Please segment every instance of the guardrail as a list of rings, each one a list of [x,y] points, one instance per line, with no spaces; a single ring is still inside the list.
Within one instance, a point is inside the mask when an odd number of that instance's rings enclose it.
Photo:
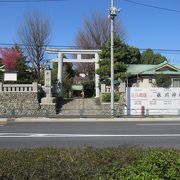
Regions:
[[[33,82],[32,84],[3,84],[1,81],[0,84],[0,92],[37,92],[38,88],[37,82]]]
[[[39,110],[33,109],[9,109],[5,111],[0,113],[0,118],[6,117],[6,118],[25,117],[42,117],[61,118],[107,118],[111,117],[111,110],[109,109],[97,109],[98,113],[93,109],[85,109],[87,110],[81,109],[69,109],[58,112],[59,113],[49,111],[48,109],[37,109]],[[175,117],[180,117],[180,110],[175,111],[171,113],[168,111],[170,113],[163,114],[159,113],[147,114],[142,114],[140,113],[140,109],[133,109],[131,110],[137,113],[128,114],[127,111],[123,112],[123,113],[117,110],[119,109],[115,109],[114,113],[114,117],[124,117],[122,118],[131,117]],[[164,112],[168,110],[166,109],[162,109]]]
[[[176,116],[180,116],[180,109],[174,108],[175,109],[168,108],[170,109],[165,109],[161,108],[157,109],[149,109],[142,108],[138,109],[126,109],[118,110],[117,108],[116,113],[116,114],[120,115],[129,116],[154,116],[152,115],[159,116],[167,116],[165,115],[170,116],[168,115]]]

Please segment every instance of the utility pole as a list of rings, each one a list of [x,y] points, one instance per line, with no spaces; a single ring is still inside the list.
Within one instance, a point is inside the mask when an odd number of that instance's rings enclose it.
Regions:
[[[109,14],[111,21],[111,116],[114,117],[114,20],[117,15],[117,14],[119,11],[114,5],[114,0],[111,0],[110,16]]]

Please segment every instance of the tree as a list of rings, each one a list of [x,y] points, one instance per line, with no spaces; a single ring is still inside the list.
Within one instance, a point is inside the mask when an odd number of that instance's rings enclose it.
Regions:
[[[127,64],[139,64],[140,58],[140,53],[139,49],[130,46],[121,41],[119,36],[116,36],[114,40],[114,80],[123,79],[127,77],[127,72],[126,74],[127,68]],[[100,56],[102,60],[100,62],[100,67],[97,71],[97,72],[100,76],[101,80],[102,81],[107,84],[111,83],[110,82],[110,59],[111,55],[110,48],[110,42],[109,40],[103,48]]]
[[[168,75],[162,74],[159,74],[155,75],[155,78],[157,87],[162,87],[166,88],[170,87],[172,82],[171,83],[171,79]]]
[[[65,97],[69,97],[69,91],[71,91],[71,86],[73,83],[74,72],[73,68],[73,64],[71,63],[65,63],[63,66],[63,80],[62,78],[63,90],[62,88],[63,92],[63,96]]]
[[[28,12],[24,17],[24,25],[19,28],[19,35],[21,40],[25,47],[25,52],[27,55],[27,57],[30,61],[32,65],[35,72],[36,78],[38,81],[40,77],[41,64],[45,63],[44,58],[45,46],[46,48],[49,42],[50,32],[50,26],[49,21],[47,18],[36,12]]]
[[[75,71],[73,69],[73,64],[71,63],[64,63],[63,66],[63,73],[62,84],[63,90],[62,88],[63,94],[64,97],[68,97],[69,93],[70,89],[71,91],[71,86],[73,82],[73,78],[75,74]],[[53,65],[52,78],[52,82],[55,83],[56,83],[57,79],[58,67],[58,63],[54,63]]]
[[[2,59],[1,57],[0,60],[0,67],[3,66]]]
[[[142,53],[141,56],[141,63],[144,64],[159,64],[165,61],[168,61],[166,57],[161,55],[162,54],[156,53],[154,53],[152,49],[148,49]]]
[[[8,71],[16,71],[17,69],[17,61],[20,57],[21,55],[16,49],[6,48],[5,49],[1,49],[0,52],[0,53],[2,57],[2,64],[6,65],[5,66],[5,70]]]
[[[110,19],[107,17],[99,13],[93,13],[93,15],[89,18],[84,18],[84,22],[83,26],[79,31],[76,38],[76,45],[80,47],[80,48],[91,49],[101,49],[110,37]],[[123,42],[126,38],[125,33],[125,31],[122,25],[123,24],[118,21],[116,21],[115,26],[115,34],[119,36]]]
[[[79,31],[76,38],[76,44],[79,48],[86,49],[101,49],[108,40],[109,38],[110,40],[110,19],[108,19],[108,17],[103,15],[99,13],[95,13],[89,18],[84,18],[84,22],[82,27]],[[95,71],[94,64],[92,63],[77,63],[77,69],[81,72],[86,73],[90,76],[95,73],[93,72]],[[122,41],[126,39],[125,31],[123,27],[121,22],[117,21],[116,20],[115,27],[115,34],[121,37]]]
[[[17,50],[15,51],[19,52],[20,56],[17,60],[16,65],[16,70],[18,73],[18,77],[17,79],[18,83],[32,83],[34,76],[33,72],[31,68],[31,67],[28,66],[28,62],[25,56],[24,57],[24,53],[22,49],[20,48],[18,44],[15,44],[13,48],[11,49]]]

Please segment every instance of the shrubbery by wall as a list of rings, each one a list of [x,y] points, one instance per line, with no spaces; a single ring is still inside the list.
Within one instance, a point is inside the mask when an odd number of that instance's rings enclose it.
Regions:
[[[111,102],[111,93],[106,93],[102,94],[102,101],[105,102]],[[120,98],[120,94],[119,93],[115,93],[114,96],[114,101],[117,102],[118,102]]]

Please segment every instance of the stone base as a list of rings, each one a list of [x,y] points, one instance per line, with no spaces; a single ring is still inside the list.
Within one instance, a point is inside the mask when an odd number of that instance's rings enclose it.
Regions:
[[[40,104],[41,108],[42,113],[41,111],[42,114],[51,115],[55,115],[56,113],[56,104],[54,103],[48,103],[44,104],[46,103],[42,103]]]
[[[55,98],[53,97],[46,97],[41,99],[41,104],[50,104],[55,103]]]

